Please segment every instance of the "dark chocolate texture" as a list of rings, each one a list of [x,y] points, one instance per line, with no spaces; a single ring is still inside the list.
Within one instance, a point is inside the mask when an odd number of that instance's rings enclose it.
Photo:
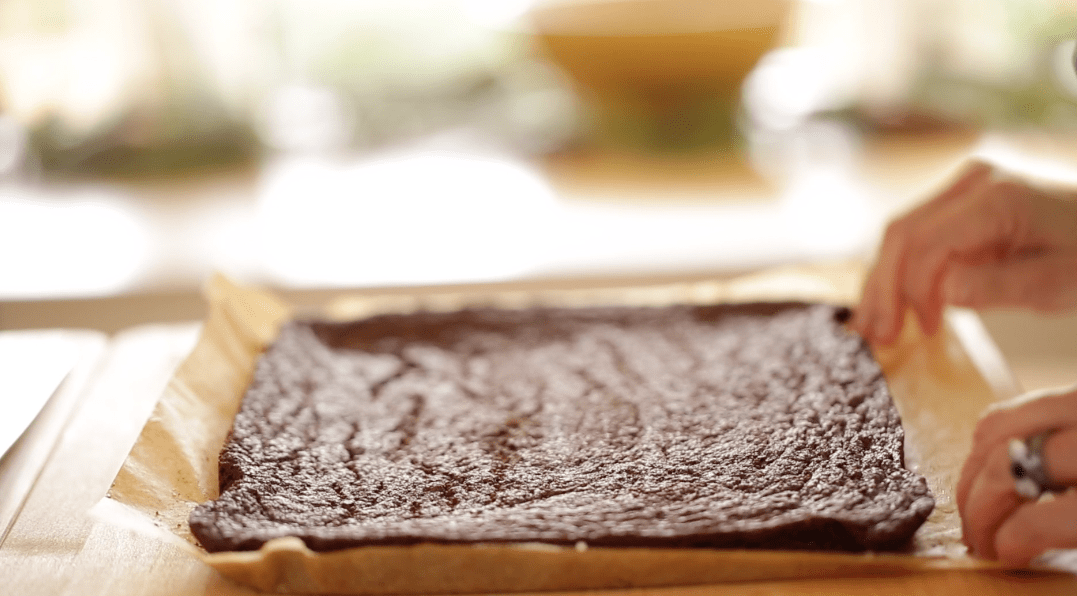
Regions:
[[[255,549],[274,537],[298,536],[317,552],[364,545],[535,542],[616,546],[871,550],[903,548],[935,505],[924,479],[903,466],[903,431],[883,376],[865,343],[841,325],[848,311],[824,305],[753,304],[651,308],[488,310],[379,316],[351,323],[290,322],[260,360],[220,459],[220,499],[197,506],[189,518],[192,531],[208,551]]]

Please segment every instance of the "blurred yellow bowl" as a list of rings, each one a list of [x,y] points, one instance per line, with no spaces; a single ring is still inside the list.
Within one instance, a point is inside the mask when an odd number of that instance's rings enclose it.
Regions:
[[[714,0],[587,0],[543,4],[532,10],[531,17],[538,39],[552,60],[561,66],[580,86],[590,90],[691,87],[736,88],[764,54],[780,43],[781,31],[794,0],[719,1]]]
[[[795,0],[754,0],[750,1],[692,0],[562,0],[537,6],[530,15],[536,38],[552,61],[561,67],[575,84],[583,102],[583,127],[580,140],[592,145],[652,151],[658,149],[736,148],[738,132],[734,123],[739,99],[739,87],[762,56],[783,41],[783,27]]]

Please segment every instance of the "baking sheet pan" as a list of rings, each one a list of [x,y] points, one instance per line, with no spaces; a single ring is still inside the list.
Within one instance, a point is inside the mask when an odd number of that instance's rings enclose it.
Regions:
[[[559,590],[681,585],[752,580],[887,575],[937,569],[990,568],[994,565],[965,556],[953,491],[976,419],[989,403],[1015,395],[1017,384],[974,313],[958,311],[948,313],[943,333],[925,338],[910,324],[894,347],[876,351],[906,428],[906,464],[926,477],[937,501],[936,509],[915,537],[911,552],[904,554],[859,554],[707,549],[566,548],[537,544],[506,546],[417,545],[356,548],[327,553],[313,553],[296,538],[277,539],[255,552],[205,553],[190,533],[186,516],[196,504],[217,497],[217,458],[258,356],[294,309],[266,292],[240,287],[219,276],[207,283],[208,314],[197,346],[178,369],[115,480],[108,497],[95,510],[100,517],[175,542],[232,580],[268,591],[300,593],[457,593]],[[497,306],[702,303],[795,299],[850,304],[855,301],[864,272],[853,264],[773,270],[734,279],[639,287],[602,287],[565,290],[460,289],[453,292],[349,297],[326,306],[321,315],[343,319],[386,312],[451,309],[477,305]]]

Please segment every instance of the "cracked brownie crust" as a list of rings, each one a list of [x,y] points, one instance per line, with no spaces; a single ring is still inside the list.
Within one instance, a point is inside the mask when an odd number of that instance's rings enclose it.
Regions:
[[[220,499],[197,506],[189,518],[192,531],[208,551],[251,550],[278,536],[298,536],[313,550],[324,551],[356,546],[419,543],[585,542],[595,546],[684,546],[853,550],[902,548],[935,505],[923,478],[904,468],[902,428],[880,370],[863,341],[843,328],[847,310],[822,305],[751,304],[652,308],[485,310],[381,316],[350,323],[294,322],[287,325],[259,363],[220,459]]]

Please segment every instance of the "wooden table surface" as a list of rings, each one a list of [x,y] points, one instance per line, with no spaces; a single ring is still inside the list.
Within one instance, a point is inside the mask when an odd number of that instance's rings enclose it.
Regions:
[[[176,547],[94,519],[92,508],[104,496],[169,377],[197,338],[196,324],[141,327],[112,336],[105,349],[95,353],[92,373],[70,376],[61,390],[77,395],[70,408],[55,414],[66,427],[41,469],[33,472],[36,477],[0,547],[0,594],[25,595],[133,595],[137,594],[232,595],[256,593],[233,584]],[[1077,577],[1064,574],[1007,574],[998,572],[940,571],[884,578],[762,582],[609,592],[617,593],[685,595],[852,594],[903,595],[930,594],[1077,594]],[[12,483],[14,479],[0,476],[0,483]],[[16,448],[28,448],[24,440]]]

